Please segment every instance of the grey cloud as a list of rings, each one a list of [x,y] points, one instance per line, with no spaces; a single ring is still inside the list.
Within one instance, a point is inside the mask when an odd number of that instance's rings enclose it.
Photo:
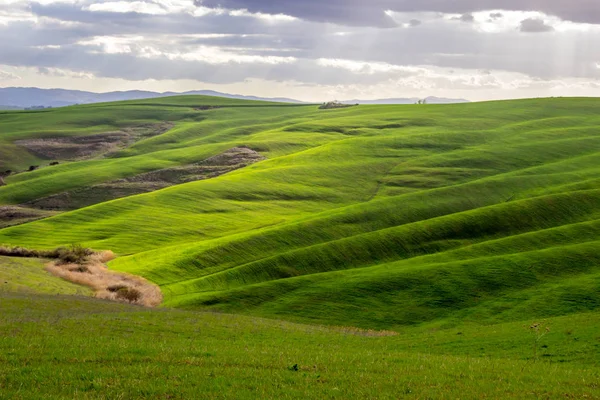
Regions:
[[[530,18],[522,21],[519,28],[521,32],[534,33],[549,32],[554,31],[554,27],[547,24],[543,19]]]
[[[409,21],[409,25],[412,27],[416,27],[422,24],[422,21],[421,21],[417,19],[412,19]]]
[[[464,14],[459,17],[451,18],[454,20],[463,21],[461,22],[471,23],[475,21],[475,19],[473,15],[471,14]]]
[[[434,23],[423,24],[419,29],[355,27],[341,27],[301,20],[272,25],[256,18],[211,14],[197,18],[187,14],[152,15],[127,13],[89,12],[74,4],[55,3],[46,5],[32,5],[35,15],[82,23],[63,25],[41,17],[39,23],[23,22],[0,25],[0,64],[45,68],[51,74],[55,68],[91,73],[101,77],[125,78],[130,80],[155,79],[193,79],[209,83],[226,83],[241,82],[248,78],[259,78],[277,81],[290,80],[318,85],[372,84],[405,76],[405,71],[358,73],[343,69],[318,65],[317,58],[333,58],[414,66],[427,65],[460,69],[503,70],[523,73],[542,78],[571,77],[600,78],[600,69],[594,67],[599,58],[600,35],[562,32],[561,40],[574,45],[569,57],[565,57],[552,35],[524,35],[515,30],[505,33],[487,34],[475,31],[470,25],[439,19]],[[199,46],[215,46],[224,51],[246,55],[296,57],[298,61],[292,64],[229,63],[218,64],[195,61],[173,60],[163,56],[142,58],[142,47],[152,45],[159,51],[185,54],[198,51]],[[128,54],[104,54],[102,46],[78,45],[79,41],[102,35],[113,36],[144,36],[143,42],[133,45]],[[227,36],[186,36],[184,35],[223,33]],[[61,48],[42,48],[50,43]],[[543,59],[550,62],[531,62]]]
[[[501,13],[491,13],[490,16],[491,19],[495,20],[503,18],[504,15]]]
[[[222,64],[212,64],[200,61],[172,60],[166,57],[142,58],[132,54],[109,54],[87,53],[82,46],[68,46],[58,49],[31,50],[23,51],[13,46],[1,46],[0,51],[0,64],[20,66],[33,66],[43,73],[52,74],[54,68],[75,70],[93,74],[98,77],[119,78],[134,81],[153,79],[161,80],[172,79],[191,79],[208,83],[223,84],[240,82],[254,78],[276,81],[298,80],[304,83],[322,85],[375,84],[394,77],[410,77],[415,72],[396,71],[392,74],[381,72],[370,74],[356,74],[348,70],[320,65],[314,60],[300,60],[291,64],[275,64],[241,63],[233,62]]]
[[[600,9],[597,0],[579,0],[575,2],[562,0],[458,0],[451,1],[445,0],[372,0],[367,2],[363,0],[329,0],[325,2],[320,0],[284,1],[262,0],[197,0],[197,4],[212,7],[222,7],[238,9],[244,8],[254,12],[263,12],[275,14],[282,13],[313,21],[330,22],[358,26],[391,26],[389,18],[386,18],[384,11],[389,10],[400,12],[437,12],[467,14],[479,11],[500,9],[518,11],[539,11],[571,21],[600,24]]]
[[[484,41],[470,29],[454,29],[455,24],[448,22],[444,24],[425,24],[419,29],[396,29],[392,31],[351,28],[345,36],[333,35],[320,25],[288,27],[270,31],[268,35],[244,36],[239,34],[215,38],[171,37],[165,42],[151,33],[146,41],[132,46],[130,54],[103,54],[100,46],[86,46],[66,43],[59,49],[47,49],[31,48],[27,42],[27,26],[23,26],[20,32],[13,32],[12,40],[0,41],[0,64],[33,66],[51,68],[68,68],[78,71],[91,72],[100,76],[120,77],[134,80],[147,78],[162,79],[188,78],[217,83],[238,82],[247,77],[263,77],[267,75],[273,79],[309,82],[349,84],[358,80],[370,82],[389,78],[389,74],[362,75],[337,69],[318,67],[312,59],[329,58],[388,63],[396,65],[432,65],[449,68],[503,70],[523,73],[543,78],[572,77],[600,78],[600,70],[595,66],[600,39],[597,35],[564,34],[563,41],[577,44],[568,58],[554,44],[554,37],[544,35],[525,35],[515,32],[498,35],[486,35]],[[246,55],[296,57],[299,61],[294,64],[271,65],[248,63],[211,64],[163,58],[142,58],[139,49],[147,45],[157,46],[157,50],[162,52],[193,53],[201,45],[217,46],[223,50]],[[55,43],[51,30],[36,30],[33,43],[38,44],[43,36]],[[0,37],[7,37],[8,31],[0,29]],[[532,60],[552,60],[552,62],[532,62]]]

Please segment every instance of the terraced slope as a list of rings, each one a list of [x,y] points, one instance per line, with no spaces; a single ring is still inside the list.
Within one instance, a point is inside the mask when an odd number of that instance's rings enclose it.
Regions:
[[[110,154],[10,176],[0,191],[0,204],[15,205],[123,179],[133,179],[153,171],[197,165],[234,148],[250,149],[266,159],[212,178],[176,185],[149,193],[103,202],[42,220],[0,230],[0,242],[44,249],[76,242],[99,249],[110,249],[121,255],[109,266],[148,278],[162,287],[166,306],[220,310],[296,320],[382,328],[421,323],[444,324],[465,321],[489,322],[562,315],[600,307],[600,102],[595,99],[547,99],[435,106],[363,106],[337,110],[318,110],[313,106],[285,106],[269,104],[220,104],[208,98],[185,97],[142,103],[131,102],[68,108],[37,113],[31,123],[22,113],[0,114],[3,141],[29,140],[44,120],[63,128],[78,123],[88,134],[105,132],[121,124],[173,124],[167,132],[138,140]],[[9,123],[20,119],[19,130]]]

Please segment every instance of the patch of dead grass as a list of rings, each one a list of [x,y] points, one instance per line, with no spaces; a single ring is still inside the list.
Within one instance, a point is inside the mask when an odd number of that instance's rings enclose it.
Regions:
[[[157,307],[162,301],[163,297],[159,287],[140,277],[120,272],[112,271],[107,268],[105,263],[113,259],[114,255],[110,250],[92,254],[85,264],[61,264],[54,262],[47,264],[46,269],[51,273],[61,278],[71,282],[89,287],[95,291],[95,297],[114,301],[129,302],[149,307]],[[131,301],[119,294],[119,290],[113,290],[115,287],[124,288],[131,291],[136,291],[141,294],[136,300]]]

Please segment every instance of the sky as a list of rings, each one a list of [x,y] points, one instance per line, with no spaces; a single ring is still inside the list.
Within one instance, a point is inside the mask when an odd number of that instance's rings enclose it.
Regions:
[[[600,96],[600,3],[596,0],[241,0],[110,0],[100,1],[78,0],[0,0],[0,87],[31,87],[75,89],[102,92],[121,90],[182,91],[208,89],[231,93],[272,97],[289,97],[307,101],[316,101],[438,96],[473,100],[560,96]]]

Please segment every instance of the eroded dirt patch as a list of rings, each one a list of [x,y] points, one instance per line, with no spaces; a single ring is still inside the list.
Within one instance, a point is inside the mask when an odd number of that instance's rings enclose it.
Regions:
[[[55,212],[19,206],[0,206],[0,229],[11,226],[17,225],[51,216],[56,214]]]
[[[24,206],[43,210],[64,211],[73,210],[115,199],[153,191],[179,184],[213,178],[265,159],[260,153],[245,147],[235,147],[215,156],[194,164],[158,170],[123,179],[117,180],[54,195],[32,201],[24,204]]]
[[[175,125],[165,122],[165,123],[146,125],[137,127],[125,128],[119,131],[84,136],[80,136],[18,140],[13,143],[26,149],[31,153],[40,158],[54,160],[79,160],[96,157],[102,155],[112,153],[128,146],[141,139],[159,135],[171,129]]]

